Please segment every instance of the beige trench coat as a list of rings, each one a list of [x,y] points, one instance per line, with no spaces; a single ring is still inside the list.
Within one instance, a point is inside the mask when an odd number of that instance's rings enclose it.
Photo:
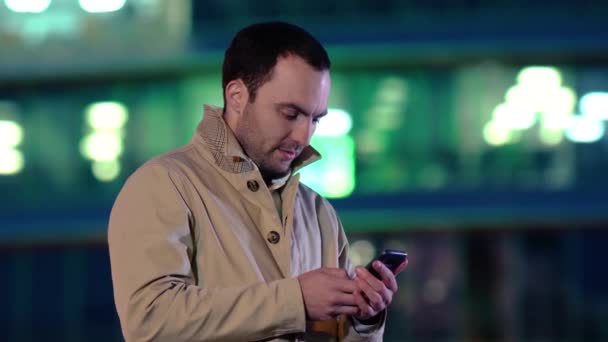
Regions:
[[[346,237],[334,210],[328,202],[313,191],[298,182],[299,175],[291,177],[282,192],[282,217],[280,217],[271,195],[254,163],[244,154],[238,142],[224,122],[220,108],[206,107],[204,117],[190,144],[149,161],[130,176],[117,198],[111,213],[108,235],[115,300],[123,334],[127,341],[252,341],[261,340],[284,341],[331,341],[337,338],[307,329],[305,310],[297,275],[321,267],[342,267],[352,273]],[[379,325],[365,326],[348,317],[343,323],[344,340],[381,340],[385,318]],[[296,169],[318,159],[320,155],[308,147],[294,165]]]

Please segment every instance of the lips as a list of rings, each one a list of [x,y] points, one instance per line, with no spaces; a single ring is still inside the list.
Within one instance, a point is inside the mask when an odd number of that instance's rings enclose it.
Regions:
[[[289,150],[281,149],[279,148],[278,150],[282,157],[283,157],[282,159],[288,160],[292,160],[296,158],[297,154],[298,153],[294,150]]]

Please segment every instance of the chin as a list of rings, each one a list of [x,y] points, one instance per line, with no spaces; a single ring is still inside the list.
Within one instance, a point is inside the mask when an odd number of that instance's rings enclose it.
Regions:
[[[286,176],[289,172],[290,168],[289,167],[287,168],[280,168],[282,169],[277,168],[270,170],[269,170],[265,173],[272,179],[282,178],[282,177]]]
[[[258,165],[260,172],[266,180],[267,179],[274,179],[279,178],[283,176],[289,171],[289,166],[288,168],[273,166],[275,167],[271,167],[268,165]]]

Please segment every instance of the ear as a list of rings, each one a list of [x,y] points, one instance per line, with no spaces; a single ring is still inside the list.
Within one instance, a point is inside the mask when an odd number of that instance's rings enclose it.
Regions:
[[[226,101],[227,111],[232,112],[239,114],[243,111],[245,107],[249,100],[249,95],[247,87],[241,79],[231,80],[226,86],[225,89],[225,95]]]

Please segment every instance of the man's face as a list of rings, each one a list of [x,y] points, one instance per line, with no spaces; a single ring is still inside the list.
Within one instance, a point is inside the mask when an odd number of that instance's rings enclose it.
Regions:
[[[287,174],[294,159],[299,156],[303,149],[308,146],[312,135],[321,116],[327,114],[327,106],[330,89],[330,77],[328,71],[317,71],[299,57],[291,55],[287,57],[280,57],[275,65],[271,79],[258,88],[255,101],[247,104],[236,126],[235,135],[247,154],[258,166],[265,180],[275,179]]]

